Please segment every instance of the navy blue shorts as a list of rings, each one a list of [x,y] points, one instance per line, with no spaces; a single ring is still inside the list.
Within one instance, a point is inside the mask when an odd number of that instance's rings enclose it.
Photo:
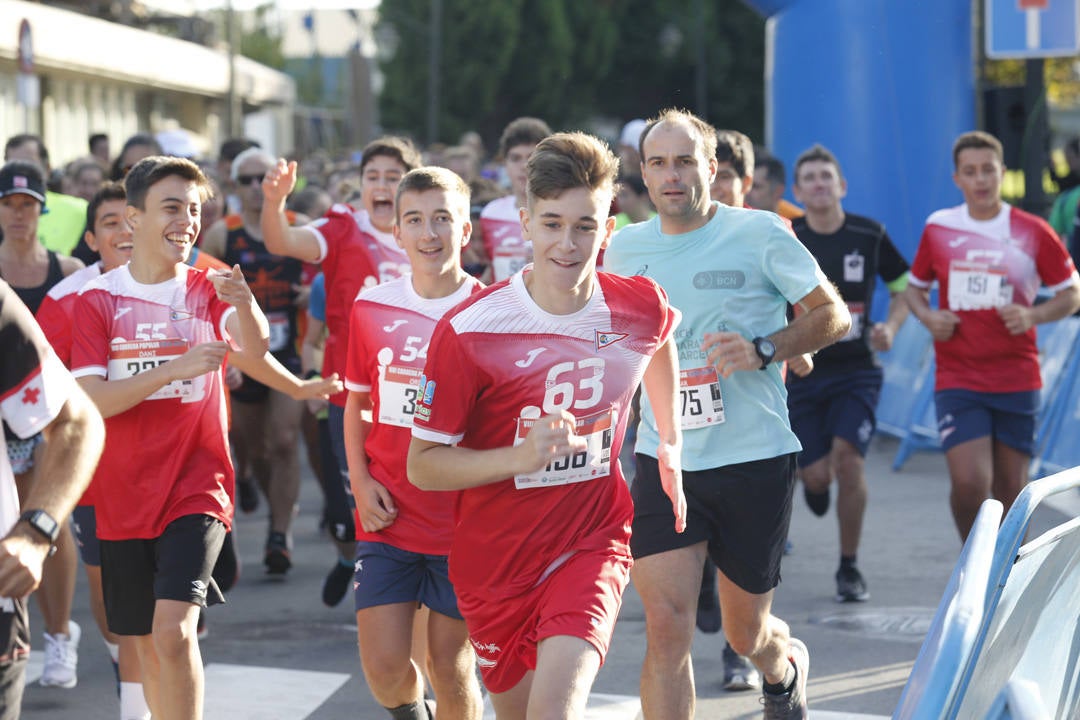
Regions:
[[[94,506],[77,506],[73,511],[71,518],[71,524],[83,563],[88,566],[100,567],[101,563],[100,543],[96,535],[96,514]]]
[[[360,541],[356,545],[354,585],[355,607],[357,611],[370,607],[407,602],[413,602],[423,605],[440,614],[456,619],[462,619],[453,587],[448,576],[447,556],[421,554],[405,550],[383,543]]]
[[[1039,390],[1005,393],[987,393],[961,389],[947,389],[935,393],[935,401],[939,435],[943,447],[946,451],[963,442],[987,436],[1029,456],[1033,455],[1036,419],[1039,403]]]
[[[865,456],[876,426],[875,412],[883,380],[883,372],[879,367],[840,374],[828,374],[817,376],[812,372],[807,378],[791,378],[788,385],[788,402],[790,423],[803,448],[798,457],[799,468],[805,467],[827,456],[831,450],[833,438],[839,436],[854,446],[861,456]]]

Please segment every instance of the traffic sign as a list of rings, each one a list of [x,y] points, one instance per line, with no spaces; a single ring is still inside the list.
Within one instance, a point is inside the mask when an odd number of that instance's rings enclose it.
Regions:
[[[1075,55],[1080,51],[1080,0],[985,0],[986,54],[990,59],[1019,58],[1038,58]]]

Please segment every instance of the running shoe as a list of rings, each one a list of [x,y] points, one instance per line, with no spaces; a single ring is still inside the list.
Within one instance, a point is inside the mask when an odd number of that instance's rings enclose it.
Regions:
[[[286,535],[280,532],[271,532],[266,543],[264,558],[267,574],[283,576],[291,567],[291,558]]]
[[[706,558],[699,595],[696,617],[696,625],[703,633],[712,634],[719,632],[721,625],[721,615],[718,595],[717,578],[717,568],[710,559]]]
[[[244,478],[236,480],[236,486],[239,505],[242,512],[249,514],[253,512],[258,508],[259,502],[259,491],[254,480],[250,478]]]
[[[353,565],[339,560],[330,571],[324,581],[322,589],[322,602],[329,607],[336,607],[346,595],[354,575]]]
[[[788,692],[783,694],[763,693],[764,720],[808,720],[808,709],[806,695],[806,688],[809,665],[809,653],[804,643],[794,637],[789,639],[789,657],[795,668],[796,674],[794,684]]]
[[[81,636],[81,627],[73,620],[69,620],[69,633],[65,635],[44,633],[44,642],[45,656],[43,670],[38,684],[47,687],[56,687],[68,689],[76,687],[77,681],[78,646]]]
[[[729,691],[739,691],[757,689],[761,688],[761,676],[758,670],[747,657],[740,655],[726,642],[722,655],[724,670],[724,688]]]
[[[809,508],[815,515],[820,517],[825,515],[829,509],[830,501],[830,491],[827,486],[823,492],[812,492],[804,482],[803,491],[805,500]]]
[[[836,602],[862,602],[868,600],[870,596],[864,578],[856,567],[852,566],[841,566],[835,575],[837,586]]]

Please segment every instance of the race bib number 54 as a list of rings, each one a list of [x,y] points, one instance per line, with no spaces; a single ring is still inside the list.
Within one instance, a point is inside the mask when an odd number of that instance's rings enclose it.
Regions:
[[[515,476],[514,480],[517,490],[571,484],[605,476],[610,473],[611,450],[615,425],[613,412],[609,410],[591,416],[577,419],[575,433],[587,441],[587,448],[577,453],[552,460],[545,468],[533,473]],[[540,419],[518,418],[514,446],[522,444],[529,431]]]

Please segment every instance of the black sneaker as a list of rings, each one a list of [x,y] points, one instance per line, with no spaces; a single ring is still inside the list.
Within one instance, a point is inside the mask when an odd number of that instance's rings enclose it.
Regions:
[[[736,653],[730,645],[726,643],[722,653],[724,672],[724,688],[729,691],[740,691],[761,688],[761,674],[749,659]]]
[[[837,586],[836,602],[862,602],[868,600],[870,596],[864,579],[858,569],[852,565],[848,567],[841,566],[835,575]]]
[[[253,512],[258,508],[259,502],[259,491],[254,480],[250,478],[238,479],[236,483],[238,501],[241,511],[248,515]]]
[[[334,566],[325,578],[322,589],[322,602],[329,607],[336,607],[342,600],[346,594],[354,574],[354,570],[351,564],[346,565],[339,561]]]
[[[717,569],[711,560],[707,558],[704,565],[702,580],[699,592],[696,620],[698,629],[707,634],[715,634],[721,629],[721,617],[718,594],[717,581]]]
[[[763,692],[764,720],[808,720],[808,711],[806,695],[806,688],[809,665],[809,655],[806,646],[796,638],[789,638],[789,657],[795,667],[796,675],[794,684],[789,692],[782,694]]]
[[[828,486],[823,492],[813,492],[804,484],[803,489],[805,501],[812,512],[817,516],[823,516],[827,513],[830,503],[830,492]]]
[[[286,535],[280,532],[271,532],[265,547],[264,564],[269,575],[284,575],[291,567],[291,558]]]

